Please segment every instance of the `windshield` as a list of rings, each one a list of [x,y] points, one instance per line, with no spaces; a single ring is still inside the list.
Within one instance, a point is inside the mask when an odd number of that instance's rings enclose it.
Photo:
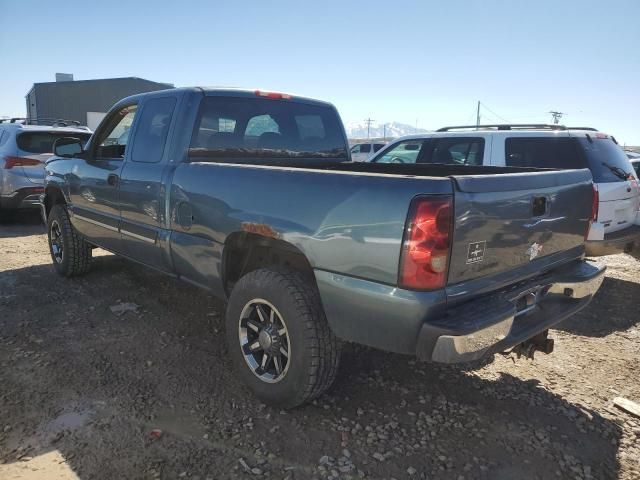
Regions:
[[[280,160],[297,159],[328,159],[346,161],[348,158],[346,141],[337,112],[330,106],[309,104],[292,101],[245,97],[226,97],[210,96],[203,100],[192,138],[190,150],[190,157],[199,161],[210,159],[217,161],[230,161],[242,163],[257,163],[262,160],[271,162]]]
[[[577,140],[582,147],[586,155],[593,178],[595,183],[604,183],[625,181],[632,172],[632,167],[629,160],[620,146],[615,143],[608,135],[607,138],[599,138],[596,136],[591,136],[591,141],[585,137],[578,137]]]
[[[53,144],[58,138],[67,137],[79,138],[84,143],[89,139],[90,135],[89,133],[72,132],[30,132],[19,134],[16,139],[18,148],[24,152],[31,154],[40,154],[53,153]]]

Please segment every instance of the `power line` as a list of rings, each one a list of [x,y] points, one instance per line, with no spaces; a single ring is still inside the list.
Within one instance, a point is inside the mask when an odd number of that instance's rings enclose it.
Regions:
[[[485,103],[479,102],[479,105],[481,105],[487,110],[491,113],[497,118],[507,123],[511,123],[510,121],[499,115],[486,105]]]

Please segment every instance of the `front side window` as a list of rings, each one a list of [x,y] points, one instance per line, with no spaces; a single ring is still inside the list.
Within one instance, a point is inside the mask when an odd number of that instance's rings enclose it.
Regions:
[[[132,161],[140,162],[155,163],[159,162],[162,158],[171,120],[176,103],[176,97],[165,97],[151,99],[145,103],[137,129],[131,157]]]
[[[137,110],[137,105],[131,105],[121,109],[110,117],[104,129],[98,134],[96,152],[96,157],[101,158],[122,159],[125,155],[128,142],[130,129],[133,123]]]
[[[441,138],[433,139],[430,151],[420,163],[456,164],[457,165],[482,165],[484,146],[484,139],[476,137],[472,138],[467,138],[454,137],[450,138]]]
[[[505,140],[505,165],[516,167],[550,168],[557,169],[574,169],[587,168],[588,166],[584,160],[579,156],[576,146],[572,138],[566,137],[512,137]]]
[[[189,153],[191,159],[197,161],[229,161],[241,163],[279,163],[292,159],[332,159],[342,161],[347,159],[346,143],[341,124],[335,110],[329,106],[282,100],[246,97],[232,97],[210,96],[203,99],[192,137]]]
[[[410,140],[401,142],[387,150],[382,155],[375,158],[372,162],[379,163],[384,163],[415,164],[417,160],[423,145],[423,140]]]

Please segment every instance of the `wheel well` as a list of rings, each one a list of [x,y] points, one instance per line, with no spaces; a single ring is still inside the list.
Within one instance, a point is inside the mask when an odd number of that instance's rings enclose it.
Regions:
[[[59,204],[67,204],[64,196],[60,189],[53,187],[48,187],[45,192],[45,197],[44,201],[46,214],[49,215],[50,211],[54,205]]]
[[[298,271],[309,277],[315,285],[315,279],[311,265],[305,255],[295,246],[285,241],[267,237],[258,234],[243,232],[231,234],[225,243],[222,264],[224,290],[229,294],[237,280],[251,271],[267,267],[284,267]]]

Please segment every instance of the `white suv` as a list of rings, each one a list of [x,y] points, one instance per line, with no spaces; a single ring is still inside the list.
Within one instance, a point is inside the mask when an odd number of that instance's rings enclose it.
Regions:
[[[352,161],[363,162],[368,160],[373,154],[377,152],[385,146],[385,143],[381,142],[371,142],[369,143],[361,143],[353,145],[350,150],[351,156]]]
[[[88,128],[60,121],[46,122],[52,124],[47,126],[26,124],[27,120],[23,119],[0,120],[0,211],[27,208],[39,208],[39,196],[43,193],[44,169],[44,161],[53,155],[53,144],[56,139],[63,137],[76,137],[86,142],[92,133]],[[75,125],[69,128],[68,124]]]
[[[598,195],[597,218],[589,232],[586,244],[587,254],[594,256],[625,252],[640,247],[640,190],[637,176],[622,148],[618,145],[614,137],[586,127],[566,127],[558,125],[488,125],[482,126],[445,127],[432,133],[402,137],[389,144],[368,161],[376,163],[422,163],[551,168],[590,168]]]

